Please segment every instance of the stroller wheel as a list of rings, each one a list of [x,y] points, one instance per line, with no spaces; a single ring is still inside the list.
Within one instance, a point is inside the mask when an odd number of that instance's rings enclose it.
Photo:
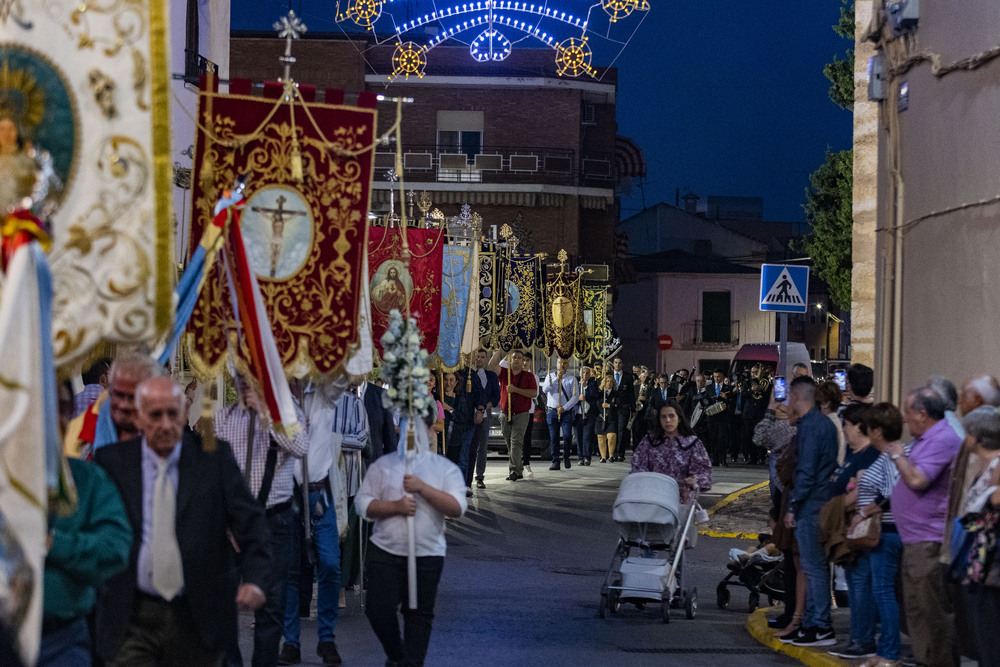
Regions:
[[[620,600],[620,592],[616,590],[610,590],[607,596],[608,600],[608,610],[611,615],[616,615],[620,608],[621,603]]]
[[[717,588],[717,606],[721,609],[725,609],[730,602],[731,594],[727,587],[724,584],[720,584]]]
[[[697,588],[692,588],[690,591],[686,592],[684,606],[686,618],[690,620],[695,618],[697,610]]]
[[[601,619],[605,618],[608,607],[608,594],[602,594],[601,597],[598,610],[599,616]]]
[[[760,598],[759,593],[755,591],[751,591],[748,598],[748,613],[753,613],[759,606]]]

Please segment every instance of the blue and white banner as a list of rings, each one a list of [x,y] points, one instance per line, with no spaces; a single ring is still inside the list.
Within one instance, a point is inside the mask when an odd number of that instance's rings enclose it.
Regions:
[[[470,292],[472,283],[474,265],[471,248],[446,244],[444,249],[442,268],[442,298],[437,353],[445,370],[453,370],[460,365],[463,341],[469,309]]]

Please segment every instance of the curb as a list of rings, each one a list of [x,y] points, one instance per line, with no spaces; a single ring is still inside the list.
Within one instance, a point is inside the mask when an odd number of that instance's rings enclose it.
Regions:
[[[760,643],[776,652],[785,654],[810,667],[842,667],[852,664],[826,653],[804,647],[795,646],[780,641],[775,637],[767,626],[766,608],[760,608],[747,617],[746,628],[751,636]]]
[[[743,488],[726,496],[711,507],[707,509],[709,516],[726,506],[732,503],[744,494],[763,488],[769,485],[769,481],[766,481]],[[699,534],[711,537],[732,538],[755,540],[759,539],[758,533],[730,532],[725,532],[712,530],[707,528],[698,530]]]

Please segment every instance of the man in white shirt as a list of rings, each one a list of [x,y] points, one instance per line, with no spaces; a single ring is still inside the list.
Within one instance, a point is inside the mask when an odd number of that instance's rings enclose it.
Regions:
[[[387,454],[377,460],[367,472],[355,500],[355,506],[360,516],[374,524],[366,561],[368,580],[366,615],[387,656],[386,666],[423,666],[429,642],[435,601],[446,549],[445,519],[461,517],[467,508],[464,479],[458,467],[446,458],[431,452],[424,445],[413,454],[411,474],[407,475],[405,458],[398,453]],[[407,519],[411,515],[415,520],[417,575],[417,609],[409,609],[407,575],[408,534]],[[400,636],[398,614],[400,609],[404,619],[404,636]]]
[[[571,435],[573,420],[576,413],[580,395],[579,380],[568,372],[568,360],[560,359],[557,362],[557,370],[549,373],[541,384],[541,388],[546,398],[547,414],[546,420],[549,428],[552,463],[550,470],[560,470],[560,450],[562,449],[562,460],[568,470],[571,466]]]

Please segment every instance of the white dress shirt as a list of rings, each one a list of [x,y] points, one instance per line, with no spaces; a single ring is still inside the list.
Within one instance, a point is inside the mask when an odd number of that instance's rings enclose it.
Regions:
[[[369,521],[368,508],[373,500],[395,501],[406,495],[402,485],[406,463],[397,453],[393,452],[382,456],[369,468],[355,499],[355,506],[360,516]],[[443,456],[425,450],[415,453],[411,472],[427,484],[454,497],[464,514],[467,508],[465,483],[460,468]],[[445,525],[445,516],[430,506],[421,496],[416,496],[415,531],[417,557],[446,555]],[[400,556],[408,555],[408,536],[406,516],[398,515],[375,521],[371,537],[371,541],[386,552]]]
[[[578,379],[569,373],[563,376],[561,390],[558,386],[558,376],[556,372],[551,372],[545,378],[541,385],[541,389],[545,393],[547,409],[555,409],[562,407],[565,413],[574,410],[579,401],[580,389]]]

